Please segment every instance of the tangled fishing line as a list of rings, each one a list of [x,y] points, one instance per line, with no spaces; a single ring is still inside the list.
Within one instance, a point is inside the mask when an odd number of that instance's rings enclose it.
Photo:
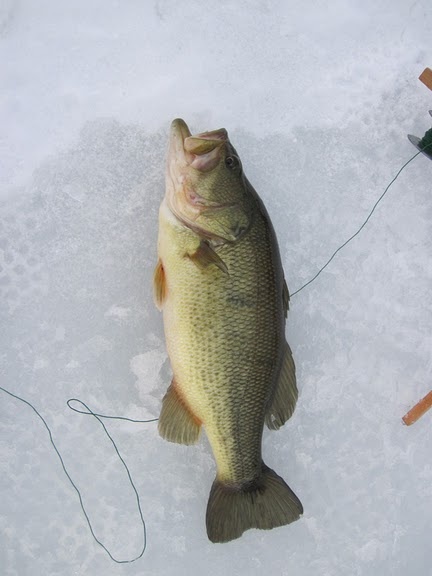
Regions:
[[[147,546],[146,526],[142,511],[139,495],[127,465],[120,453],[115,442],[102,420],[109,419],[127,421],[137,423],[148,423],[157,421],[159,419],[138,420],[124,417],[105,415],[93,412],[85,403],[78,399],[68,399],[67,404],[71,410],[80,414],[93,416],[99,423],[112,444],[125,470],[135,495],[143,532],[143,544],[140,553],[135,557],[129,560],[117,560],[108,549],[98,538],[95,533],[89,517],[84,505],[81,493],[68,471],[61,455],[55,443],[50,429],[45,419],[31,403],[17,395],[0,386],[0,390],[31,408],[42,422],[48,433],[50,441],[59,459],[64,472],[70,483],[76,492],[85,518],[94,539],[103,549],[113,561],[119,564],[133,563],[143,556]],[[418,143],[418,152],[403,165],[375,203],[364,222],[355,233],[350,236],[345,242],[338,247],[328,260],[308,282],[290,295],[293,297],[317,279],[320,274],[325,270],[339,252],[353,240],[361,232],[392,185],[403,171],[419,154],[432,147],[432,128],[425,135]],[[86,410],[81,410],[73,406],[72,403],[77,403]],[[429,158],[432,153],[428,150],[427,154]]]

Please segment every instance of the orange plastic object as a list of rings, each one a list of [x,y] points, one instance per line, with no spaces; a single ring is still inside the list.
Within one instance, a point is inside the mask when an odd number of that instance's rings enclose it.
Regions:
[[[408,411],[402,419],[404,423],[408,426],[413,424],[422,416],[432,407],[432,390],[427,395],[418,402],[412,409]]]
[[[431,91],[432,89],[432,71],[430,68],[426,68],[422,73],[419,78],[419,80],[425,84]]]

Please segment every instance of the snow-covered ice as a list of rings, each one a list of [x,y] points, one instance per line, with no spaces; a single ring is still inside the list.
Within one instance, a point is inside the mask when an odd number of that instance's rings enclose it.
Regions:
[[[430,125],[431,92],[416,79],[431,62],[432,11],[428,2],[323,0],[266,1],[226,0],[208,4],[195,0],[115,1],[3,0],[0,4],[0,385],[32,402],[47,421],[67,467],[82,494],[97,535],[117,558],[131,559],[141,551],[142,531],[134,494],[110,442],[94,419],[72,413],[65,404],[68,397],[82,398],[94,411],[140,419],[156,417],[171,374],[164,347],[161,317],[152,303],[151,278],[156,255],[157,209],[164,192],[164,163],[169,122],[180,115],[197,131],[225,127],[240,154],[247,174],[268,207],[278,235],[286,275],[292,293],[310,279],[336,248],[358,228],[390,180],[415,151],[405,134],[423,135]],[[432,574],[429,557],[432,510],[432,421],[429,413],[410,429],[400,424],[403,413],[432,388],[432,237],[432,162],[421,155],[406,168],[359,237],[340,253],[317,281],[293,297],[287,332],[297,365],[300,396],[295,416],[279,432],[264,432],[265,461],[286,479],[304,503],[305,515],[296,524],[268,532],[249,531],[232,544],[212,545],[205,535],[204,513],[216,466],[205,438],[197,447],[177,446],[160,440],[155,424],[106,423],[130,469],[138,490],[147,526],[147,549],[140,561],[120,567],[112,562],[90,535],[77,498],[63,472],[43,426],[30,408],[0,392],[0,574],[7,576],[130,575],[250,574],[350,576]]]

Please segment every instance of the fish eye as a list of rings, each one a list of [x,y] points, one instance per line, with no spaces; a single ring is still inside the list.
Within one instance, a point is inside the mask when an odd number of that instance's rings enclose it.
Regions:
[[[227,167],[231,169],[237,167],[239,164],[239,160],[234,156],[227,156],[225,160],[225,163]]]

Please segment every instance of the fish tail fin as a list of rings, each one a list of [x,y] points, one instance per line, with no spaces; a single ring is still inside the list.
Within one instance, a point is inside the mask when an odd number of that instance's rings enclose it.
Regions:
[[[240,537],[244,531],[251,528],[268,529],[288,524],[298,519],[303,512],[302,504],[294,493],[281,477],[263,463],[261,473],[255,480],[240,484],[230,484],[215,480],[210,493],[207,509],[206,517],[207,535],[212,542],[226,542]]]

